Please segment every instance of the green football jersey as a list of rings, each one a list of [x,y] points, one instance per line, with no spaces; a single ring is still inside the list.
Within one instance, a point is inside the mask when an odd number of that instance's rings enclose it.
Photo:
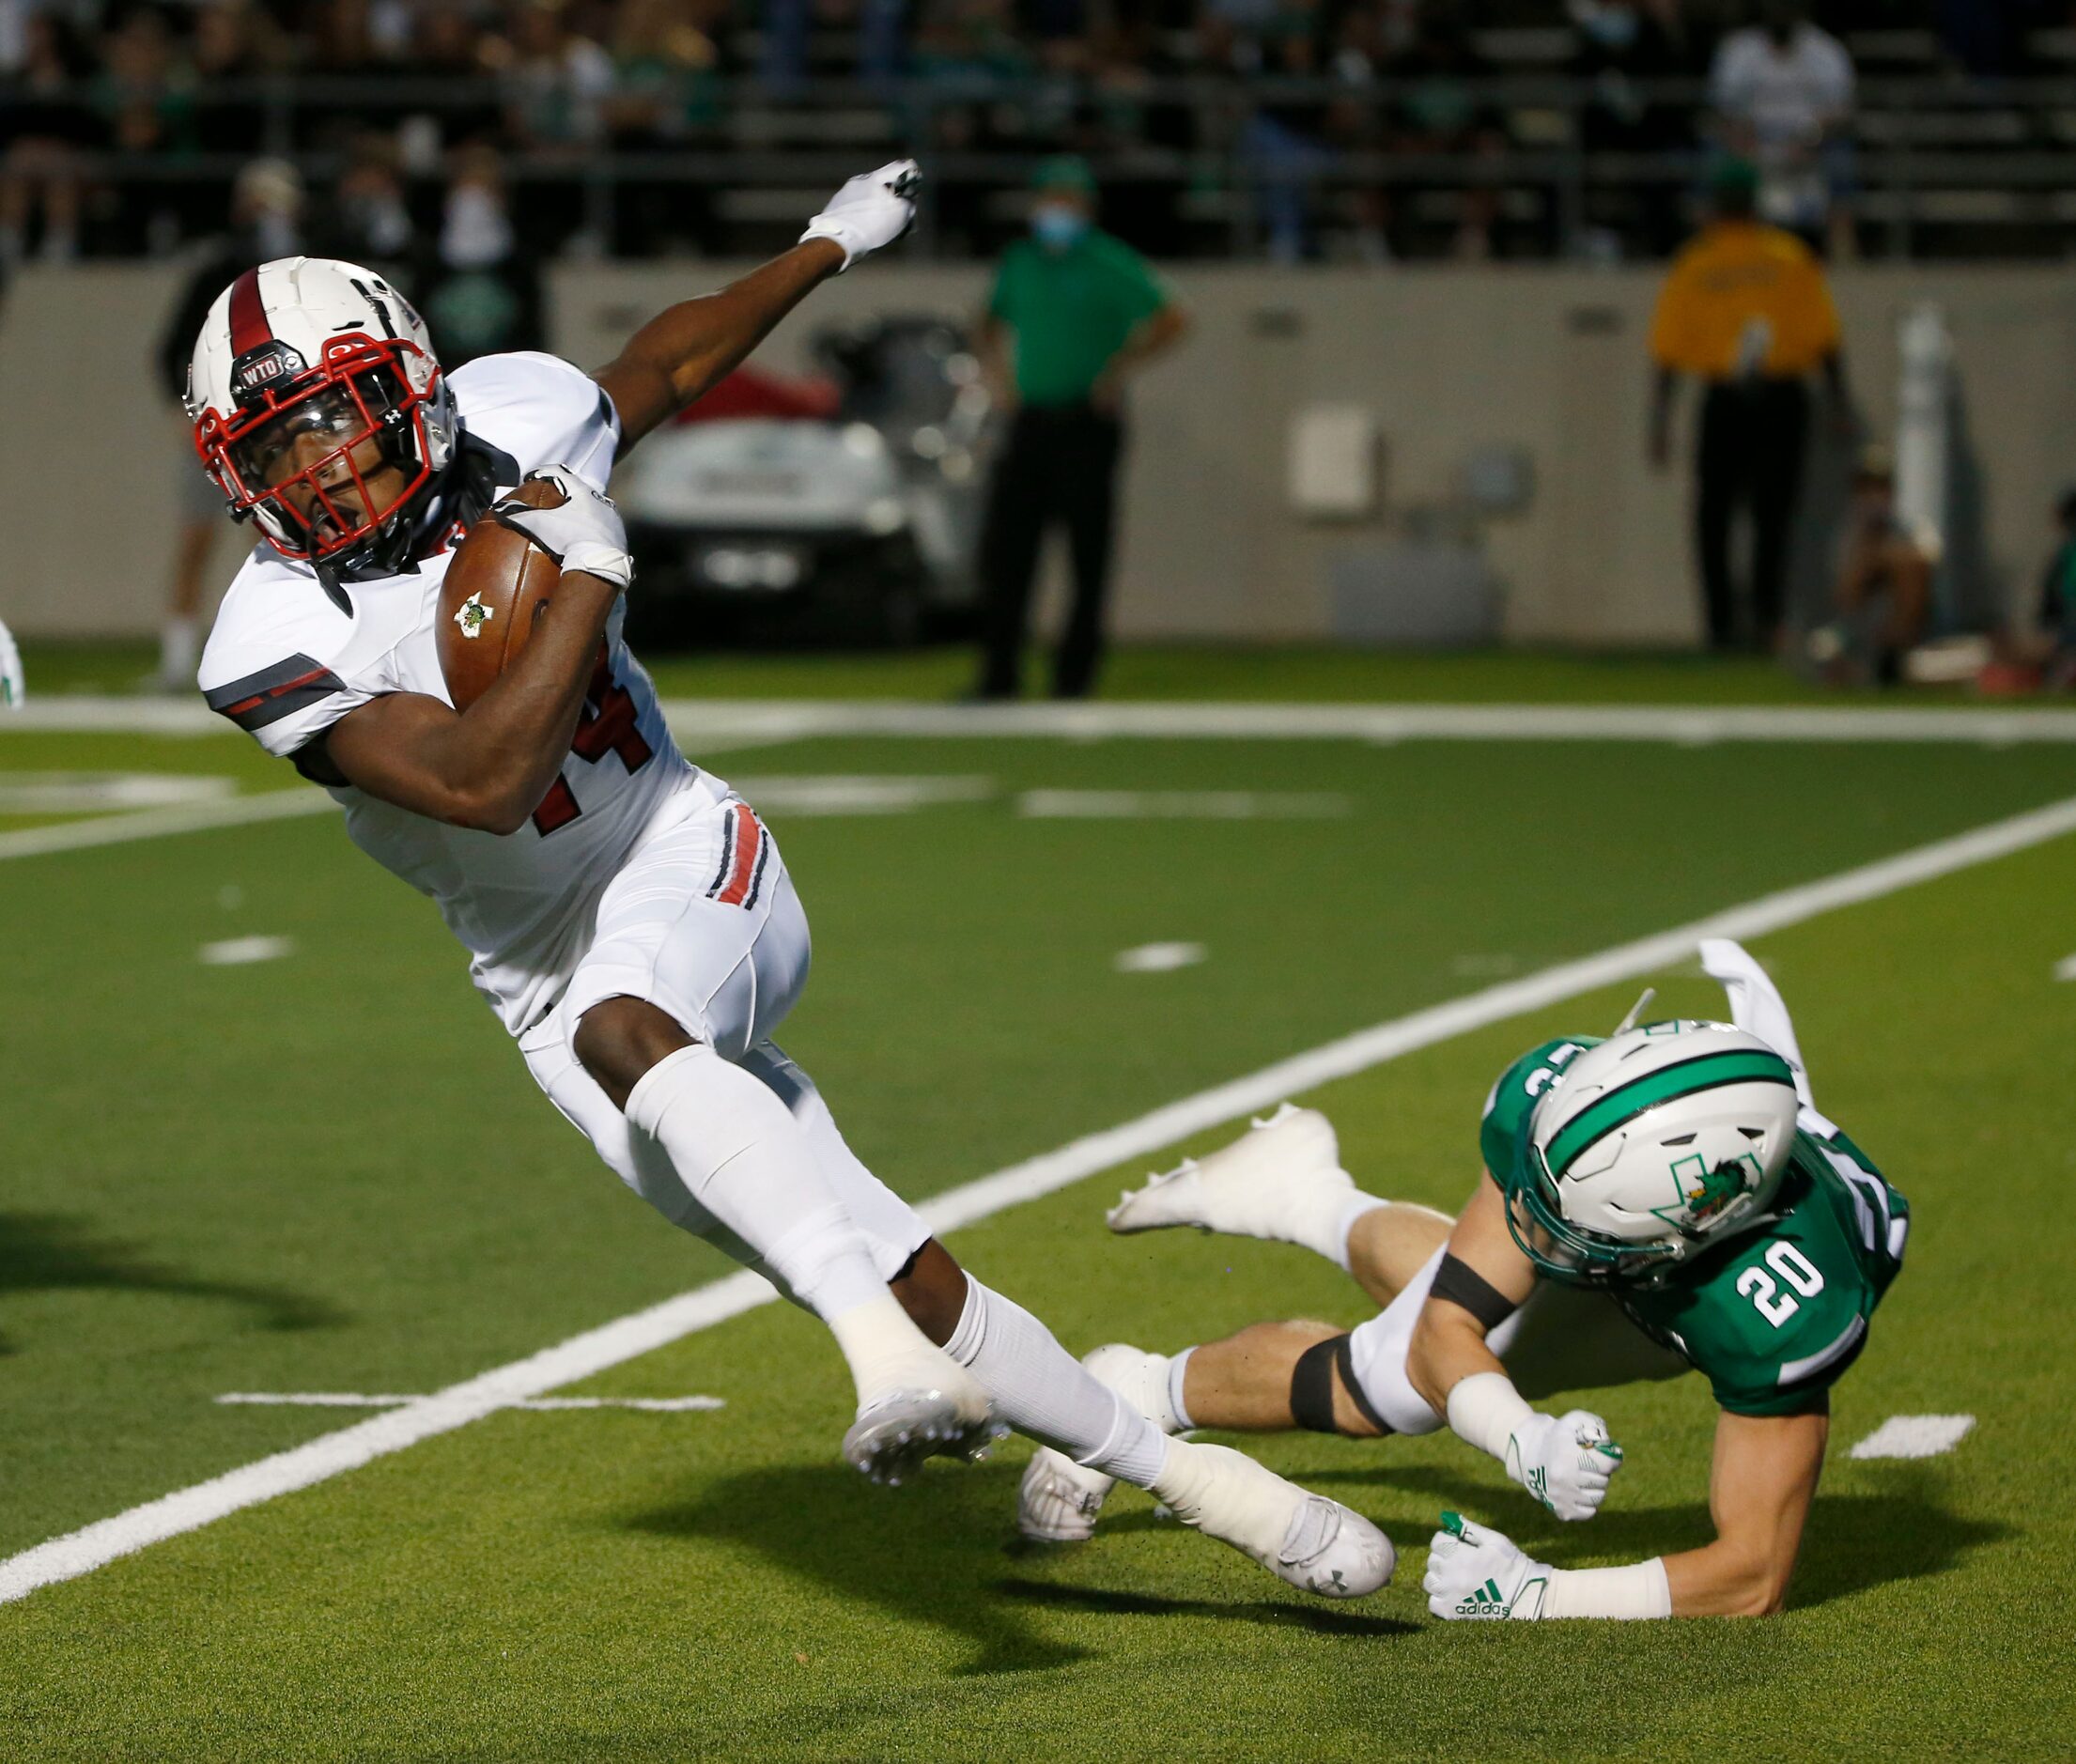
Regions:
[[[1909,1226],[1909,1204],[1842,1132],[1825,1139],[1799,1131],[1770,1218],[1690,1262],[1675,1265],[1659,1287],[1609,1289],[1634,1323],[1708,1376],[1719,1406],[1738,1414],[1763,1416],[1791,1412],[1832,1385],[1863,1351],[1873,1312],[1900,1265]],[[1528,1119],[1536,1100],[1576,1055],[1598,1042],[1582,1037],[1542,1044],[1507,1068],[1487,1101],[1480,1136],[1486,1169],[1503,1188],[1526,1157]]]

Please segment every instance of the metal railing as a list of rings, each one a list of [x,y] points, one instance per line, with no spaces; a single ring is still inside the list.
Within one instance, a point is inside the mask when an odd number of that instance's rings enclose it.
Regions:
[[[1297,200],[1328,233],[1354,193],[1418,192],[1440,202],[1496,190],[1544,255],[1576,255],[1598,227],[1620,228],[1623,203],[1676,201],[1699,188],[1712,149],[1705,86],[1697,80],[1621,83],[1544,74],[1447,78],[1443,83],[1480,122],[1439,140],[1416,141],[1405,106],[1435,90],[1436,79],[1301,79],[1192,74],[1148,79],[1121,95],[1061,78],[813,79],[774,85],[745,75],[708,85],[712,119],[632,145],[597,131],[565,142],[515,146],[504,157],[512,185],[573,191],[581,233],[607,240],[630,186],[722,192],[746,211],[767,192],[774,224],[784,197],[830,188],[882,150],[920,157],[927,171],[916,233],[923,255],[949,255],[962,242],[944,223],[948,209],[976,195],[1008,216],[1035,155],[1079,145],[1101,183],[1170,190],[1193,252],[1246,257],[1263,251],[1270,207]],[[2035,77],[1989,84],[1944,76],[1863,80],[1849,194],[1867,251],[1899,258],[1940,248],[1943,226],[2024,239],[2027,253],[2059,255],[2076,243],[2076,78]],[[506,80],[305,74],[216,82],[185,96],[215,119],[240,114],[258,151],[292,160],[319,190],[344,167],[348,134],[396,131],[406,118],[507,116],[524,103]],[[82,173],[105,187],[161,188],[228,182],[246,153],[81,151]],[[1655,116],[1681,144],[1645,151],[1588,147],[1618,104],[1631,116]],[[1256,117],[1331,113],[1334,128],[1279,153],[1255,131]],[[405,177],[435,182],[441,159],[422,150]],[[1166,145],[1114,119],[1160,117]],[[984,147],[961,144],[974,117]]]

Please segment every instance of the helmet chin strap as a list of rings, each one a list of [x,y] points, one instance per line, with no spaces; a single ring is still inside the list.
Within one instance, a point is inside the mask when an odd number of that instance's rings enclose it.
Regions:
[[[1634,1027],[1641,1014],[1656,996],[1654,988],[1647,987],[1627,1014],[1617,1026],[1612,1034],[1618,1036],[1626,1032]]]

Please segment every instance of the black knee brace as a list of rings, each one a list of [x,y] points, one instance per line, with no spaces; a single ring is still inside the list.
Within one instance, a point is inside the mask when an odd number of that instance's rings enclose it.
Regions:
[[[1393,1431],[1370,1404],[1353,1372],[1351,1337],[1345,1333],[1314,1343],[1300,1355],[1293,1370],[1290,1402],[1294,1419],[1300,1428],[1325,1433],[1339,1433],[1344,1431],[1336,1424],[1334,1397],[1335,1372],[1338,1367],[1341,1385],[1357,1408],[1381,1434]]]

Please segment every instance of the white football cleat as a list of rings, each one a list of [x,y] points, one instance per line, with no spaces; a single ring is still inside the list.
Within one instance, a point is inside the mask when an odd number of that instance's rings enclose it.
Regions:
[[[1324,1113],[1285,1103],[1269,1119],[1256,1120],[1243,1137],[1199,1160],[1186,1160],[1175,1170],[1154,1176],[1143,1188],[1125,1193],[1106,1216],[1110,1230],[1123,1234],[1187,1225],[1205,1231],[1278,1241],[1306,1242],[1294,1233],[1293,1219],[1340,1208],[1356,1191],[1353,1179],[1340,1168],[1337,1135]]]
[[[1244,1454],[1227,1447],[1176,1442],[1154,1491],[1183,1522],[1231,1545],[1293,1586],[1330,1599],[1364,1597],[1387,1586],[1395,1571],[1395,1550],[1386,1534],[1371,1522],[1340,1504],[1293,1484]]]
[[[1028,1465],[1019,1493],[1018,1529],[1029,1540],[1049,1542],[1085,1541],[1092,1537],[1103,1505],[1116,1482],[1114,1478],[1082,1465],[1050,1447],[1041,1447]],[[1165,1399],[1170,1359],[1120,1342],[1098,1347],[1081,1359],[1085,1369],[1119,1395],[1123,1401],[1168,1431],[1172,1422],[1172,1410]]]
[[[922,1369],[931,1382],[895,1386],[861,1405],[843,1442],[845,1460],[875,1482],[893,1486],[913,1478],[931,1456],[946,1456],[975,1462],[985,1456],[992,1445],[1009,1430],[996,1418],[992,1398],[983,1385],[947,1355],[937,1355],[943,1365]]]

